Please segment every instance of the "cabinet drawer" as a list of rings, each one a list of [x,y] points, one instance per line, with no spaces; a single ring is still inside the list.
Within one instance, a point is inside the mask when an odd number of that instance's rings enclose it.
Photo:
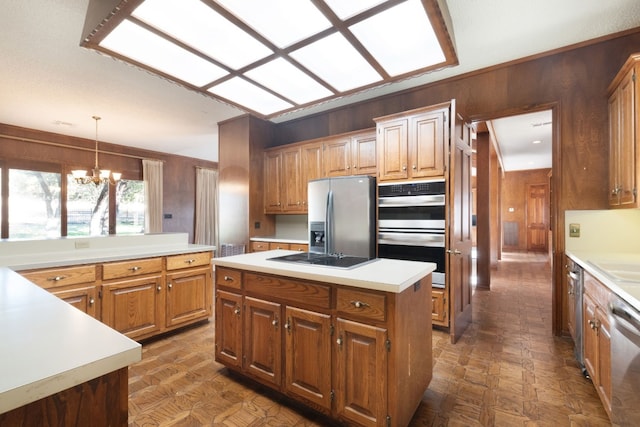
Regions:
[[[169,256],[165,259],[167,259],[167,270],[173,270],[199,266],[205,266],[210,264],[212,256],[211,252],[201,252],[199,253],[192,253],[177,255]]]
[[[222,267],[217,266],[215,270],[215,283],[216,287],[220,286],[233,288],[236,289],[241,289],[242,285],[242,272],[237,270],[233,270],[228,268]]]
[[[270,243],[269,244],[269,250],[275,250],[279,249],[284,250],[289,250],[290,248],[290,244],[286,243],[276,242],[272,242]]]
[[[381,294],[375,293],[368,291],[361,291],[349,289],[337,288],[336,307],[338,311],[344,314],[357,316],[380,321],[386,321],[386,296]]]
[[[291,243],[289,249],[292,250],[302,252],[307,252],[308,250],[308,245],[306,244],[299,244]]]
[[[330,300],[331,288],[328,286],[295,280],[292,280],[284,277],[261,275],[250,273],[245,273],[245,287],[246,291],[287,302],[314,306],[322,308],[330,308]]]
[[[162,258],[149,258],[145,259],[142,259],[119,262],[107,263],[103,264],[103,280],[108,280],[129,277],[133,277],[162,271],[163,267]]]
[[[21,273],[21,275],[36,284],[45,289],[53,288],[82,283],[92,283],[96,281],[96,269],[95,265],[87,265],[85,266],[70,267],[41,270],[37,270],[29,272]]]
[[[251,244],[251,251],[254,252],[265,251],[269,250],[269,244],[268,242],[258,241],[252,241]]]

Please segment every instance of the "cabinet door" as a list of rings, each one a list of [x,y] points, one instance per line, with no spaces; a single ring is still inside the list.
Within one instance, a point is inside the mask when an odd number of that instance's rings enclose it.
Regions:
[[[324,177],[323,148],[322,143],[313,143],[311,144],[306,144],[301,147],[301,165],[301,178],[302,200],[305,212],[307,210],[308,188],[308,181]]]
[[[93,317],[99,319],[99,314],[97,308],[97,291],[95,285],[79,286],[78,285],[62,289],[57,290],[54,288],[51,293],[80,310]]]
[[[215,325],[215,359],[219,362],[224,363],[228,366],[239,368],[242,366],[242,320],[241,313],[242,299],[241,295],[229,292],[218,290],[216,294]]]
[[[438,325],[444,326],[448,326],[447,305],[446,293],[444,289],[436,288],[432,288],[432,323]]]
[[[340,418],[362,426],[383,426],[387,415],[387,366],[388,362],[387,337],[387,330],[339,318],[337,322],[336,379],[336,408],[337,414]]]
[[[622,82],[619,89],[620,93],[620,115],[619,142],[618,157],[619,161],[618,170],[619,189],[618,196],[620,205],[633,205],[635,202],[635,175],[636,171],[635,156],[635,133],[636,115],[634,70],[631,70]]]
[[[175,327],[201,319],[206,319],[212,314],[212,271],[210,267],[191,269],[177,273],[167,274],[166,311],[166,327]]]
[[[281,191],[282,157],[280,151],[269,151],[264,153],[264,207],[266,213],[277,213],[282,211]]]
[[[280,327],[281,309],[280,304],[249,297],[245,297],[245,338],[243,358],[244,371],[262,380],[280,386],[282,378],[281,370],[282,362],[282,335]]]
[[[377,124],[378,151],[378,163],[379,179],[382,181],[387,180],[404,179],[408,178],[407,164],[408,152],[408,120],[405,118]]]
[[[447,114],[447,110],[439,110],[418,115],[410,118],[409,127],[409,156],[410,176],[413,178],[436,177],[444,177],[445,173],[445,118]]]
[[[376,175],[377,171],[377,149],[376,151],[377,142],[375,132],[371,133],[352,137],[352,154],[351,158],[352,162],[352,174],[358,174],[362,175],[367,174],[372,175]]]
[[[330,177],[351,175],[351,139],[348,137],[343,137],[326,141],[324,144],[323,160],[325,168],[325,176]]]
[[[331,407],[331,324],[329,315],[300,309],[287,306],[285,316],[286,321],[285,350],[285,388],[286,392],[303,398],[329,411]]]
[[[593,328],[593,325],[596,319],[596,306],[590,295],[585,293],[583,296],[583,333],[584,359],[585,367],[595,385],[597,383],[597,336]]]
[[[611,340],[610,327],[607,316],[607,313],[603,311],[601,307],[598,307],[597,312],[598,321],[597,326],[597,333],[598,337],[597,341],[598,365],[598,379],[596,385],[603,404],[608,413],[611,414],[612,381],[611,374]]]
[[[103,284],[102,321],[109,326],[133,339],[151,335],[160,331],[164,322],[164,302],[165,293],[163,289],[162,277],[158,275],[144,277]]]
[[[303,198],[302,194],[301,165],[301,150],[297,148],[282,151],[282,171],[281,192],[284,203],[283,210],[289,212],[301,212],[304,207],[302,203]]]

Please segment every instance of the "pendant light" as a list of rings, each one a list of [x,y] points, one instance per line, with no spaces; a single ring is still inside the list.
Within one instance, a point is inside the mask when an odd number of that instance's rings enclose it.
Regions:
[[[120,181],[121,173],[111,171],[107,169],[101,170],[98,164],[98,121],[102,118],[98,116],[91,116],[95,121],[95,167],[89,172],[82,170],[72,170],[72,175],[77,184],[87,184],[94,183],[96,186],[102,183],[115,185],[119,179]]]

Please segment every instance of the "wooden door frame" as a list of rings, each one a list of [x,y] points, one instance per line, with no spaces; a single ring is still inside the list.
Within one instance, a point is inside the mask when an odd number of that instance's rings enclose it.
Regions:
[[[552,231],[549,243],[551,255],[552,273],[551,293],[552,301],[552,333],[557,336],[562,335],[563,315],[563,309],[562,304],[563,298],[563,273],[562,264],[565,245],[564,232],[565,225],[564,218],[564,209],[560,203],[563,192],[563,183],[562,174],[556,172],[561,170],[562,160],[561,125],[560,121],[562,104],[558,101],[547,103],[539,104],[504,110],[497,110],[490,113],[475,115],[468,118],[474,123],[492,120],[499,118],[551,109],[552,115],[552,163],[549,193],[550,213],[549,221]]]

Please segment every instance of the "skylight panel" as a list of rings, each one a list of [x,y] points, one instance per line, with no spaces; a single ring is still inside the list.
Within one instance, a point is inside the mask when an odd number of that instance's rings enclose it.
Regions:
[[[283,58],[278,58],[252,70],[244,74],[254,80],[289,99],[299,104],[303,104],[333,95],[333,92],[320,84],[298,68]]]
[[[293,52],[291,56],[333,87],[343,92],[383,80],[382,78],[348,41],[339,33],[335,33]]]
[[[227,99],[233,102],[246,107],[263,115],[267,115],[293,107],[293,105],[254,85],[246,80],[239,77],[235,77],[208,89],[209,92]]]
[[[106,37],[101,41],[100,46],[122,55],[191,84],[200,87],[227,74],[225,70],[189,52],[137,25],[125,20]]]
[[[280,48],[284,48],[329,28],[331,24],[317,8],[308,0],[262,0],[258,1],[236,0],[215,0],[221,5],[241,19],[259,33]]]
[[[181,0],[178,6],[174,0],[147,0],[134,10],[133,16],[233,69],[238,69],[274,53],[270,49],[229,21],[207,5],[198,0]]]
[[[375,6],[383,2],[385,0],[324,0],[341,20],[345,20],[360,13],[370,9]]]
[[[354,25],[349,28],[362,44],[392,77],[431,66],[445,61],[445,56],[420,0],[409,0]],[[381,29],[389,29],[389,31],[381,31]]]

